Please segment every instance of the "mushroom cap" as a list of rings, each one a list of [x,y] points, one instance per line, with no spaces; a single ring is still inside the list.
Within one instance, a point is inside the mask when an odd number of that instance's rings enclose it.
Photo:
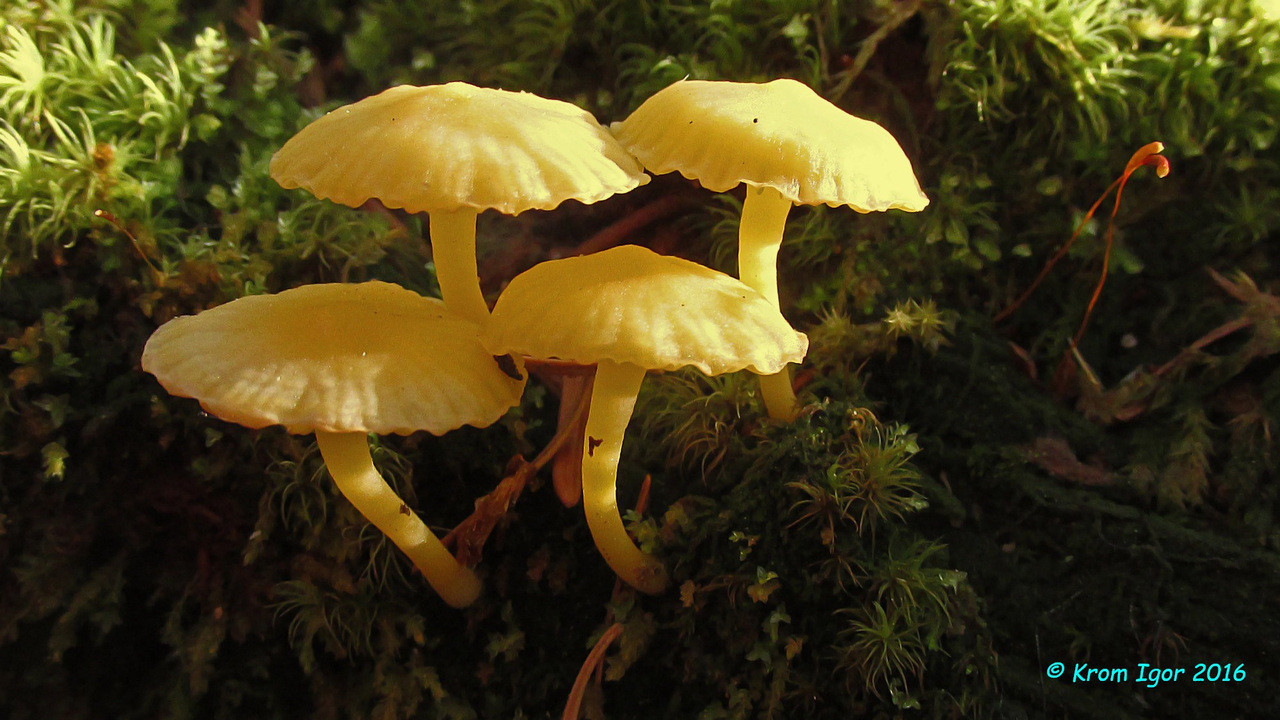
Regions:
[[[781,79],[763,84],[688,80],[676,82],[649,98],[626,119],[611,126],[618,139],[653,174],[677,171],[714,192],[728,191],[741,183],[772,187],[795,204],[847,205],[862,213],[895,209],[920,211],[928,204],[905,154],[891,134],[876,123],[850,115],[795,80]]]
[[[156,330],[145,346],[141,363],[172,395],[196,398],[208,413],[254,429],[279,423],[294,434],[317,431],[409,434],[420,429],[439,435],[466,424],[488,426],[519,400],[525,382],[508,377],[478,341],[478,326],[447,311],[441,302],[383,281],[357,284],[323,284],[304,286],[274,294],[243,297],[195,315],[175,318]]]
[[[481,88],[460,82],[431,86],[399,86],[332,111],[314,121],[286,142],[270,161],[270,174],[285,188],[302,187],[322,198],[357,208],[372,197],[389,207],[415,212],[449,211],[462,208],[493,209],[513,215],[528,209],[550,209],[571,198],[589,204],[649,182],[640,166],[590,114],[575,105],[527,93]]]
[[[501,294],[482,333],[482,341],[493,353],[513,353],[539,359],[557,359],[586,364],[606,360],[631,363],[652,370],[672,370],[692,365],[710,376],[744,369],[770,375],[803,358],[808,348],[807,336],[794,330],[765,296],[734,278],[690,261],[661,255],[640,246],[623,245],[593,254],[543,262],[515,277]]]

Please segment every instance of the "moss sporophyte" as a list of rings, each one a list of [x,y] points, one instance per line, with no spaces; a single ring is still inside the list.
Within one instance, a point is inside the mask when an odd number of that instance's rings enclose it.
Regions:
[[[1115,219],[1118,213],[1124,189],[1131,176],[1142,167],[1151,166],[1159,179],[1167,177],[1171,170],[1170,162],[1162,153],[1165,145],[1158,141],[1147,144],[1135,151],[1128,161],[1120,177],[1115,180],[1090,207],[1068,240],[1046,263],[1022,294],[994,317],[994,322],[1005,320],[1018,309],[1037,288],[1058,262],[1066,255],[1107,196],[1114,190],[1115,198],[1108,221],[1099,276],[1084,311],[1078,327],[1062,357],[1055,375],[1055,390],[1062,394],[1073,375],[1068,361],[1075,360],[1087,381],[1100,386],[1077,349],[1106,281],[1110,264],[1114,240]]]
[[[1280,26],[1270,0],[843,2],[222,2],[47,0],[0,3],[0,605],[0,717],[559,717],[567,693],[584,717],[806,718],[1047,716],[1280,717],[1280,701],[1259,672],[1232,686],[1163,679],[1164,670],[1208,659],[1263,666],[1280,648],[1264,599],[1279,593],[1280,247]],[[758,82],[793,77],[841,109],[884,125],[901,145],[930,202],[925,212],[859,212],[818,204],[790,209],[776,264],[780,310],[811,342],[792,387],[802,412],[790,423],[765,417],[759,378],[748,371],[711,377],[694,368],[646,372],[617,468],[617,500],[630,541],[665,567],[671,589],[656,596],[618,589],[581,513],[581,469],[546,463],[606,447],[554,429],[585,421],[594,366],[497,356],[494,379],[531,373],[520,402],[489,427],[371,437],[356,425],[291,436],[282,425],[251,430],[207,416],[194,399],[171,397],[138,364],[148,336],[171,319],[311,284],[384,280],[443,301],[480,321],[508,280],[537,262],[633,242],[737,275],[738,243],[768,193],[750,184],[716,193],[674,171],[590,206],[572,202],[511,217],[467,203],[415,213],[355,192],[339,204],[273,180],[269,159],[324,112],[406,82],[436,89],[390,91],[417,125],[414,97],[526,91],[578,104],[608,128],[666,88],[710,79]],[[398,146],[349,125],[316,154],[350,180],[384,164],[410,185],[533,168],[497,134],[474,145],[418,127]],[[484,589],[465,612],[450,612],[400,549],[341,495],[323,461],[351,458],[374,490],[365,452],[396,495],[380,505],[417,514]],[[1081,220],[1136,147],[1155,138],[1168,145],[1177,174],[1133,173],[1112,228],[1104,204]],[[1041,657],[1096,668],[1163,668],[1159,686],[1075,683],[1036,671]],[[454,291],[469,281],[471,250],[443,247],[452,227],[475,238],[483,298]],[[1009,320],[991,321],[1057,253],[1060,260]],[[415,153],[446,161],[455,146],[471,155],[430,175],[407,162]],[[1055,362],[1074,373],[1064,398],[1048,381]],[[652,511],[631,502],[640,479],[652,475]],[[572,682],[585,655],[598,680]],[[611,163],[632,176],[643,166],[618,154]],[[383,375],[410,386],[418,367]]]

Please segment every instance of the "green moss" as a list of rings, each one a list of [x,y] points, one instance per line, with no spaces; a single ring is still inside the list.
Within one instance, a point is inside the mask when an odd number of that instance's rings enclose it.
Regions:
[[[0,12],[0,551],[0,706],[7,717],[524,717],[557,714],[591,645],[613,621],[625,627],[587,706],[612,717],[903,717],[1189,714],[1201,717],[1267,716],[1277,711],[1263,681],[1278,635],[1265,609],[1279,578],[1275,433],[1280,421],[1276,264],[1280,28],[1242,0],[936,3],[479,1],[457,4],[323,2],[249,12],[255,4],[109,0],[7,4]],[[165,393],[136,367],[143,343],[159,322],[237,297],[311,282],[379,278],[435,292],[421,220],[401,214],[344,208],[278,187],[266,174],[271,153],[318,113],[396,82],[468,81],[574,99],[606,121],[619,119],[656,90],[683,76],[751,80],[793,76],[899,136],[933,202],[925,213],[863,216],[841,208],[796,208],[780,258],[784,313],[811,336],[810,358],[797,371],[806,412],[794,427],[765,419],[751,377],[669,373],[646,382],[619,475],[624,507],[652,475],[649,512],[628,516],[638,541],[668,562],[677,591],[653,598],[616,593],[578,512],[563,509],[537,477],[484,548],[485,598],[464,614],[448,610],[425,591],[407,562],[335,495],[309,439],[224,425]],[[516,451],[530,457],[554,432],[553,401],[537,388],[496,428],[381,440],[374,458],[405,499],[441,528],[455,525],[502,476]],[[1076,380],[1054,393],[1052,377],[1097,282],[1105,227],[1096,219],[1031,300],[997,328],[990,323],[1058,248],[1137,146],[1164,140],[1174,173],[1158,183],[1136,175],[1119,213],[1111,275],[1079,348]],[[1043,677],[1048,661],[1130,665],[1156,657],[1167,663],[1244,662],[1251,675],[1241,685],[1186,683],[1153,688],[1068,685]],[[656,194],[637,200],[482,223],[483,232],[533,239],[529,260],[567,248]],[[689,193],[694,209],[652,233],[688,241],[680,252],[732,270],[738,199]],[[675,183],[655,183],[645,192],[685,192]]]

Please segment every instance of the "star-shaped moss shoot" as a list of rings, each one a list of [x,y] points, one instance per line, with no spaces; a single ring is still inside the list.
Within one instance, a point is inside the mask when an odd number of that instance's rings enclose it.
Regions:
[[[494,209],[511,216],[530,209],[552,209],[568,199],[590,204],[641,185],[649,180],[638,164],[590,114],[575,105],[530,94],[475,87],[461,82],[432,86],[399,86],[323,115],[294,136],[271,158],[270,173],[285,188],[303,187],[317,196],[355,207],[375,198],[388,207],[428,213],[433,257],[443,300],[452,311],[480,323],[489,313],[478,282],[474,230],[478,211]]]
[[[619,512],[616,494],[616,473],[624,435],[646,370],[673,370],[692,365],[710,376],[745,369],[758,373],[777,373],[789,362],[800,362],[807,350],[807,337],[793,329],[766,297],[736,279],[686,260],[662,256],[642,247],[626,245],[589,255],[544,262],[515,277],[499,298],[481,339],[494,354],[515,353],[531,359],[597,364],[583,444],[583,503],[589,528],[602,555],[622,580],[645,593],[658,593],[667,585],[666,571],[656,559],[640,551],[627,534]]]
[[[928,202],[899,143],[880,125],[848,114],[795,80],[783,79],[761,84],[714,81],[680,81],[656,93],[625,120],[611,127],[620,142],[654,175],[677,171],[713,191],[723,192],[745,183],[747,187],[740,225],[739,277],[778,305],[777,256],[787,216],[793,204],[848,206],[861,213],[894,209],[920,211]],[[786,370],[761,380],[762,395],[771,417],[792,420],[799,409]]]
[[[387,283],[305,285],[276,294],[244,297],[195,315],[176,318],[156,330],[145,347],[141,363],[172,395],[195,398],[211,415],[252,428],[281,424],[291,433],[315,433],[325,463],[343,496],[409,556],[435,590],[451,606],[464,607],[475,600],[481,589],[475,573],[458,563],[421,519],[395,494],[371,462],[367,434],[409,434],[421,429],[439,435],[464,425],[487,427],[518,401],[525,381],[506,375],[478,341],[479,326],[448,311],[442,302]]]

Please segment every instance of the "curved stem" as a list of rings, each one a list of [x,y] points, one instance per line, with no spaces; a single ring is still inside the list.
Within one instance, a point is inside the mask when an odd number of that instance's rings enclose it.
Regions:
[[[643,592],[650,594],[661,592],[667,585],[666,571],[656,559],[640,550],[628,536],[618,508],[616,486],[617,468],[624,436],[646,370],[636,365],[603,360],[598,363],[586,426],[583,448],[583,503],[587,521],[595,543],[605,560],[623,581]]]
[[[578,720],[581,716],[581,707],[587,686],[593,673],[599,668],[610,645],[623,633],[624,625],[615,622],[604,632],[590,651],[579,672],[572,687],[562,716],[562,720]]]
[[[374,466],[369,450],[367,434],[361,433],[336,433],[317,430],[316,437],[325,464],[342,494],[371,522],[399,547],[414,563],[445,602],[460,609],[474,602],[481,590],[480,581],[471,570],[459,564],[418,516],[403,503]]]
[[[777,284],[777,256],[792,203],[773,188],[748,186],[743,206],[739,235],[739,277],[744,283],[760,292],[773,303],[775,308],[780,307]],[[773,375],[760,376],[762,398],[770,417],[787,421],[794,420],[798,413],[798,402],[792,388],[789,368]]]
[[[477,213],[474,209],[463,208],[452,211],[437,211],[429,213],[429,229],[433,258],[442,299],[449,310],[477,323],[483,323],[489,317],[489,310],[480,289],[477,267],[475,238]]]

